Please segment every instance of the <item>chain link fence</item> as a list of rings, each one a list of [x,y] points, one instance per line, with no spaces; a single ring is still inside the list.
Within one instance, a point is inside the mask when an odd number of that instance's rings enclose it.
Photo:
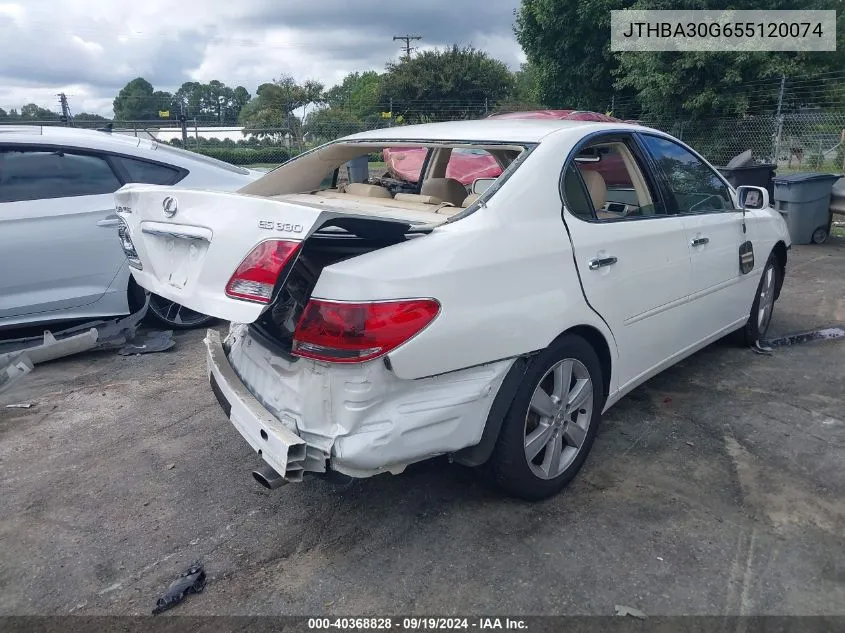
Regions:
[[[692,119],[683,117],[651,117],[641,114],[636,104],[608,104],[613,115],[670,133],[696,149],[717,166],[725,166],[732,157],[750,149],[756,161],[776,164],[779,173],[794,171],[823,171],[845,174],[845,73],[798,79],[776,78],[749,86],[750,114],[734,117],[713,117]],[[520,103],[492,104],[485,100],[421,100],[412,102],[347,103],[309,107],[296,113],[280,113],[281,126],[218,124],[188,118],[183,124],[176,120],[128,121],[72,121],[75,127],[101,129],[108,127],[112,133],[152,139],[243,166],[270,168],[305,150],[340,137],[373,129],[419,123],[483,118],[492,114],[538,109],[536,104]],[[59,121],[33,121],[17,120],[0,123],[62,125]]]
[[[749,149],[757,161],[775,164],[780,172],[805,171],[845,172],[845,112],[809,111],[778,115],[761,115],[736,118],[719,118],[694,120],[672,119],[641,120],[642,124],[672,134],[697,150],[717,166],[724,166],[733,157]]]

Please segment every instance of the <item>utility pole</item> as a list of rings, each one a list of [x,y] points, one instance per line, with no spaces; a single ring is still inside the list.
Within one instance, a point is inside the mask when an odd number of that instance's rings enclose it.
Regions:
[[[184,100],[180,103],[181,109],[178,119],[180,123],[181,127],[182,145],[183,149],[187,149],[187,138],[188,140],[187,123]]]
[[[393,36],[394,41],[398,40],[406,42],[404,43],[406,44],[402,47],[405,52],[405,58],[409,60],[411,55],[411,52],[417,48],[411,47],[410,43],[414,40],[421,40],[423,36],[417,35],[407,35],[397,36]]]
[[[783,121],[782,110],[785,88],[786,77],[782,74],[775,118],[775,126],[773,142],[773,152],[772,163],[777,167],[780,149],[780,144],[782,132]]]
[[[62,113],[61,116],[61,121],[64,125],[68,125],[73,126],[72,119],[67,99],[65,93],[59,93],[58,95]]]

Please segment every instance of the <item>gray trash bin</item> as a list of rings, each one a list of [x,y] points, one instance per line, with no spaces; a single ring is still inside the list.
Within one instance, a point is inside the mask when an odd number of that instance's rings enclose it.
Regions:
[[[832,217],[830,210],[831,190],[839,175],[818,173],[797,173],[785,176],[778,176],[773,179],[774,193],[774,208],[784,215],[793,244],[823,243],[829,235]]]

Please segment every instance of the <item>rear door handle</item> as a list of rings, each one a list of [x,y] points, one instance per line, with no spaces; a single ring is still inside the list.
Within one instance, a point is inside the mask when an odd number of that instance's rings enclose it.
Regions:
[[[596,270],[600,268],[610,266],[614,264],[619,260],[614,256],[607,256],[609,257],[596,258],[589,260],[588,264],[589,270]]]
[[[708,237],[695,237],[691,242],[691,246],[695,247],[704,245],[710,242]]]
[[[105,218],[100,220],[96,222],[96,225],[100,227],[107,227],[116,226],[119,222],[119,217],[114,214],[108,214]]]

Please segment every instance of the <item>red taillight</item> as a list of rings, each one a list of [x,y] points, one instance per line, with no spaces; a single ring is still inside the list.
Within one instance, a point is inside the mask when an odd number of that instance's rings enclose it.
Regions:
[[[294,242],[278,240],[267,240],[257,245],[241,263],[230,279],[226,287],[226,295],[233,298],[242,299],[262,303],[269,303],[275,285],[282,270],[288,262],[297,252],[301,242]]]
[[[334,362],[360,362],[372,359],[387,353],[407,341],[427,326],[438,314],[441,305],[433,299],[421,299],[368,303],[348,303],[324,301],[312,299],[308,302],[295,330],[293,346],[293,352],[299,356],[319,360]]]

